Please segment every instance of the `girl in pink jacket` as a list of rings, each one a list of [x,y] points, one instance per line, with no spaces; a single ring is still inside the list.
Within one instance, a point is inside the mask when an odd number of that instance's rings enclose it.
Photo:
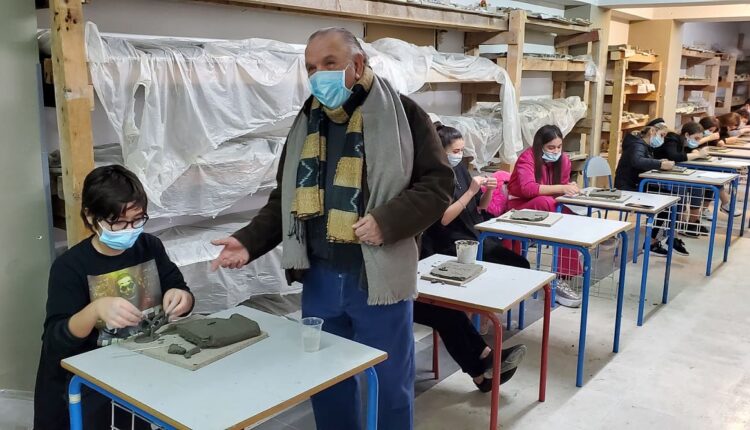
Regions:
[[[563,151],[563,135],[556,125],[545,125],[536,132],[532,146],[522,152],[515,166],[508,184],[509,199],[508,209],[531,209],[552,212],[556,211],[556,196],[573,195],[580,193],[576,183],[570,181],[571,163]],[[557,287],[557,302],[565,306],[578,307],[581,302],[580,296],[563,279],[578,275],[582,272],[577,251],[566,249],[558,249],[558,271],[562,278]]]

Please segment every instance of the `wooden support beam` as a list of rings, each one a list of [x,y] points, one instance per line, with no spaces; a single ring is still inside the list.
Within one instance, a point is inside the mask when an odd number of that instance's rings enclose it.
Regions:
[[[62,168],[63,187],[65,198],[66,226],[68,245],[72,246],[87,237],[90,233],[84,226],[80,216],[83,180],[94,167],[93,156],[93,140],[90,110],[90,93],[84,39],[84,23],[81,0],[52,0],[50,9],[52,17],[51,33],[52,45],[52,62],[55,86],[55,96]]]
[[[585,33],[579,33],[571,35],[564,35],[555,37],[554,44],[555,48],[560,48],[589,43],[599,41],[599,30],[593,30]]]
[[[508,73],[514,89],[516,99],[515,102],[517,106],[520,102],[522,77],[523,69],[523,53],[525,41],[525,32],[526,14],[524,10],[514,10],[510,12],[508,22],[509,32],[514,33],[516,37],[515,43],[508,44],[508,49],[504,67]]]
[[[552,80],[555,81],[585,82],[586,81],[584,73],[578,72],[552,72]]]

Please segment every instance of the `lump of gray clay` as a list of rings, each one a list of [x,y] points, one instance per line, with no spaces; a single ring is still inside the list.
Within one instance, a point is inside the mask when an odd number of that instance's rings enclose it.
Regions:
[[[183,347],[177,344],[171,344],[168,349],[168,353],[171,354],[182,355],[186,353],[186,349]]]
[[[233,344],[244,340],[259,336],[261,333],[258,323],[239,314],[233,314],[228,319],[220,318],[209,318],[194,320],[176,325],[175,330],[177,334],[187,341],[201,348],[218,348]]]
[[[201,352],[201,348],[197,346],[196,346],[186,351],[183,355],[185,359],[190,359],[192,356],[193,355],[198,353]]]

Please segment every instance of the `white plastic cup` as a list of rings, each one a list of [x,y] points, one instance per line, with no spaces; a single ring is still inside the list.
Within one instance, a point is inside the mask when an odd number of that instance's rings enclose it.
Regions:
[[[305,352],[317,352],[320,348],[320,342],[322,326],[324,322],[323,319],[315,317],[307,317],[301,319],[301,332],[303,348]]]
[[[476,263],[476,259],[478,250],[478,241],[472,240],[459,240],[455,242],[457,259],[459,263],[466,264],[472,264]]]

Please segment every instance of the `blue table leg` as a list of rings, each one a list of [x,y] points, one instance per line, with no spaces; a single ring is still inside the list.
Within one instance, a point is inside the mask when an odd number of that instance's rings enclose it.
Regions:
[[[581,316],[578,351],[576,383],[576,387],[582,387],[583,383],[583,378],[585,354],[585,346],[587,323],[587,316],[589,299],[591,268],[591,257],[589,252],[586,248],[579,247],[578,250],[580,250],[584,258],[582,298]]]
[[[367,430],[377,430],[378,412],[378,396],[379,390],[377,373],[375,371],[372,367],[365,370],[365,374],[367,378],[367,386],[368,392],[367,407],[366,426]]]
[[[741,223],[740,236],[744,236],[744,232],[747,214],[748,200],[750,193],[750,169],[745,177],[746,177],[746,183],[742,214]]]
[[[518,329],[522,331],[525,325],[525,301],[521,301],[519,306],[518,321]]]
[[[98,386],[78,376],[74,375],[71,379],[68,389],[70,422],[71,430],[82,430],[82,424],[81,386],[85,385],[93,390],[110,399],[125,408],[135,413],[151,424],[155,424],[160,428],[166,430],[175,430],[175,427],[155,417],[151,414],[132,404],[120,398]]]
[[[634,232],[633,258],[633,263],[637,263],[638,259],[639,250],[640,242],[639,244],[640,224],[641,214],[637,212],[636,217],[636,224]],[[644,244],[644,254],[646,253],[646,249]]]
[[[668,251],[666,263],[664,284],[663,291],[662,303],[666,305],[668,301],[669,279],[670,279],[671,267],[674,243],[674,238],[676,226],[676,220],[678,204],[676,204],[670,208],[670,223],[668,235]]]
[[[69,384],[68,391],[69,406],[70,426],[70,430],[82,430],[83,427],[82,420],[81,391],[82,379],[75,374],[71,379]]]
[[[511,330],[512,324],[512,310],[509,309],[507,312],[506,323],[507,330]]]
[[[727,224],[727,229],[724,250],[724,256],[723,261],[727,262],[733,227],[734,217],[734,211],[736,207],[736,203],[737,191],[739,184],[739,177],[737,177],[732,183],[730,187],[730,201],[729,214]]]
[[[478,240],[479,244],[478,243],[477,260],[482,262],[483,252],[483,243],[485,239],[490,235],[485,232],[481,232]],[[481,319],[479,313],[474,313],[472,319],[472,321],[477,332],[481,332]]]
[[[650,250],[644,244],[644,250],[643,265],[639,299],[638,310],[637,325],[642,327],[643,321],[644,307],[647,283],[647,278],[648,274]],[[654,219],[654,214],[648,214],[647,217],[645,235],[645,244],[648,244],[651,239],[651,234],[653,229]]]
[[[558,258],[557,247],[553,245],[552,250],[552,273],[556,275],[555,279],[552,282],[551,296],[552,304],[552,308],[556,308],[556,290],[558,283],[558,277],[557,273],[558,269]]]
[[[710,276],[711,274],[713,251],[718,215],[720,211],[720,206],[719,193],[720,191],[719,187],[713,187],[714,195],[714,208],[712,216],[711,228],[710,232],[708,254],[707,259],[706,272],[706,276]]]
[[[628,259],[627,257],[628,241],[628,237],[627,232],[621,232],[620,235],[622,242],[621,248],[623,251],[621,256],[619,280],[617,299],[617,303],[615,323],[615,328],[613,346],[613,352],[619,352],[621,321],[624,298],[624,294],[625,278]]]

